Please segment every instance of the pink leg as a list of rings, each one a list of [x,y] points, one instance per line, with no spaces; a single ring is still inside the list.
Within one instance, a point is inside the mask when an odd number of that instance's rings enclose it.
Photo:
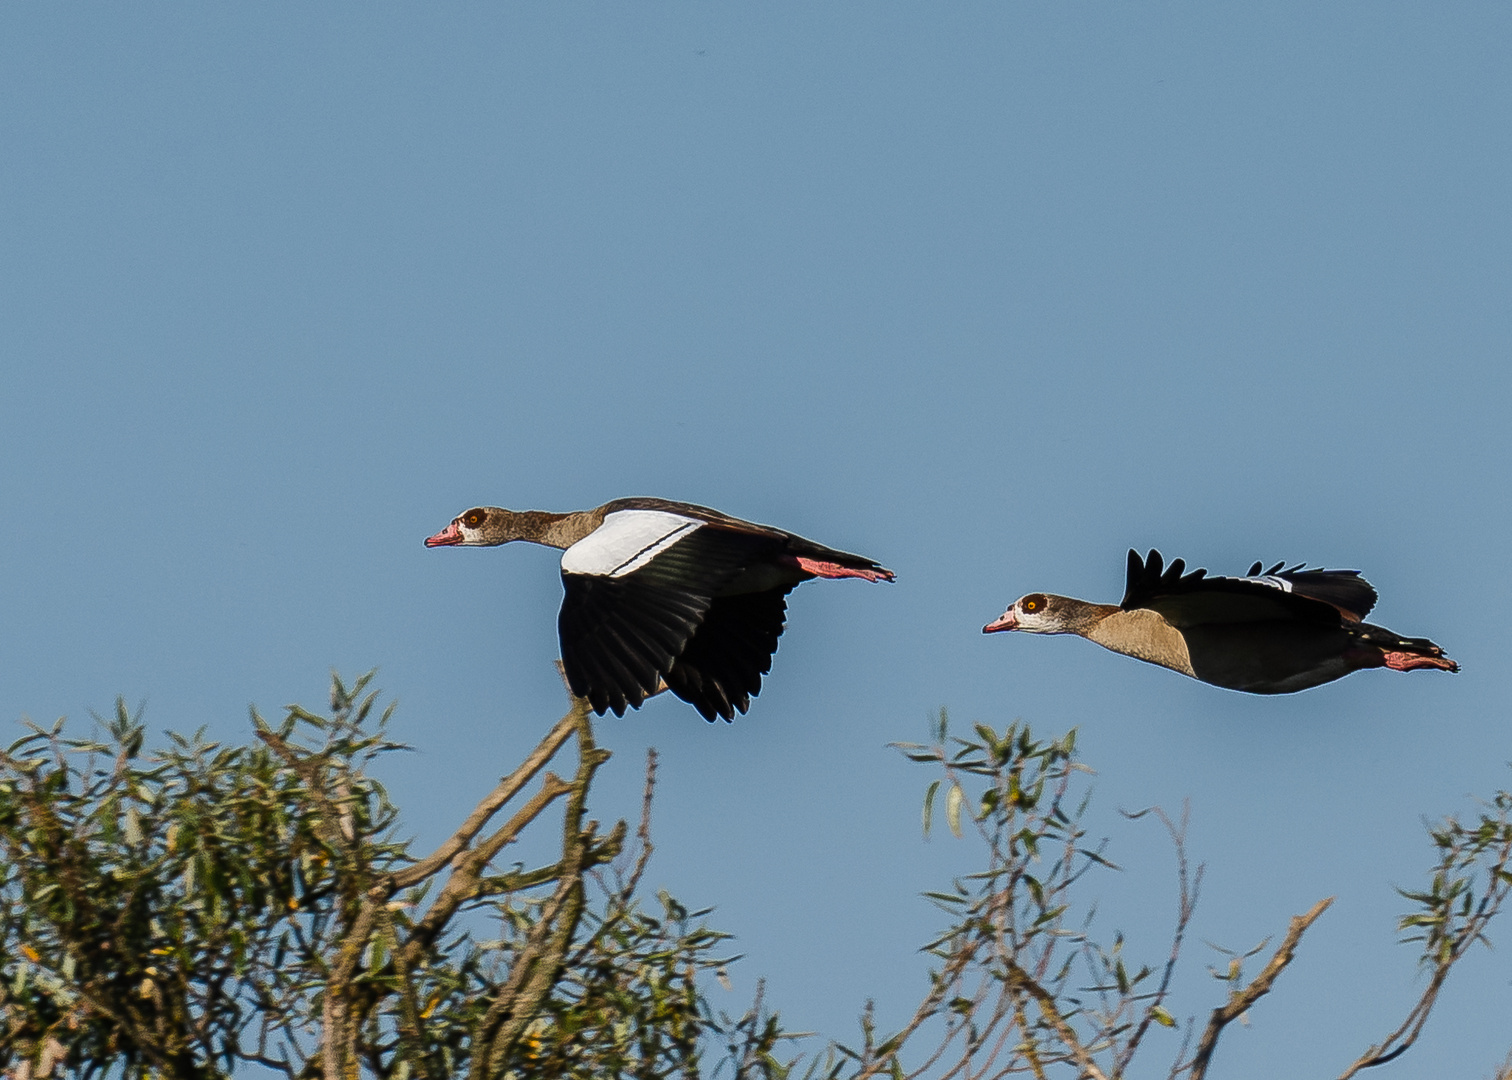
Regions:
[[[1459,665],[1446,657],[1433,657],[1415,653],[1385,651],[1384,656],[1384,665],[1393,670],[1404,671],[1433,668],[1455,672],[1459,671]]]
[[[795,561],[802,570],[823,578],[858,578],[873,582],[894,580],[895,576],[893,572],[883,569],[874,570],[856,569],[842,566],[836,563],[801,557],[797,557]]]

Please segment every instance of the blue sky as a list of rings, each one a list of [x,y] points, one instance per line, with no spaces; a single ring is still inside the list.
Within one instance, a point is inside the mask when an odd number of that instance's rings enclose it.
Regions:
[[[1159,959],[1173,910],[1173,862],[1155,827],[1114,811],[1192,799],[1191,852],[1209,871],[1176,1013],[1203,1014],[1219,1000],[1201,938],[1247,948],[1325,895],[1339,896],[1276,989],[1221,1046],[1215,1076],[1332,1075],[1394,1026],[1423,984],[1393,922],[1431,857],[1420,823],[1508,785],[1507,436],[1512,280],[1512,14],[1501,4],[962,4],[950,5],[167,6],[11,5],[0,12],[0,571],[0,718],[49,720],[145,699],[150,725],[246,738],[246,706],[323,701],[327,671],[379,668],[412,753],[387,778],[420,839],[435,839],[557,718],[555,554],[536,548],[425,551],[420,542],[469,505],[574,510],[635,493],[700,502],[874,557],[900,574],[895,587],[820,581],[797,591],[772,676],[747,718],[711,727],[673,699],[599,726],[615,756],[598,793],[599,817],[634,814],[645,746],[663,753],[653,878],[739,936],[735,1008],[762,974],[790,1024],[847,1037],[867,996],[895,1023],[924,990],[919,946],[939,924],[920,891],[973,864],[965,843],[918,837],[924,774],[884,745],[924,737],[927,711],[1056,734],[1074,725],[1097,779],[1093,818],[1126,871],[1097,883],[1104,921]],[[982,637],[979,627],[1027,590],[1117,600],[1130,545],[1228,573],[1279,559],[1362,569],[1380,591],[1379,622],[1444,644],[1463,674],[1371,672],[1279,699],[1230,694],[1065,638]],[[1480,952],[1455,976],[1424,1039],[1392,1076],[1486,1076],[1506,1051],[1512,975],[1503,953]]]

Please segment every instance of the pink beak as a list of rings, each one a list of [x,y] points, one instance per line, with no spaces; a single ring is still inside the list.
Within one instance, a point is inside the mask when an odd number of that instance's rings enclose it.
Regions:
[[[984,634],[998,632],[1017,630],[1019,626],[1014,609],[1011,608],[996,620],[984,626],[982,631]]]
[[[463,539],[457,520],[453,520],[445,530],[428,538],[424,542],[426,547],[462,545]]]

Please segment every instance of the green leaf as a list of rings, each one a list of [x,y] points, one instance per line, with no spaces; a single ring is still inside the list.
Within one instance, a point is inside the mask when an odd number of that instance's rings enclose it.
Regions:
[[[1169,1028],[1175,1028],[1176,1022],[1169,1012],[1159,1005],[1151,1006],[1150,1013],[1151,1017],[1158,1023],[1163,1026]]]
[[[922,820],[923,834],[927,837],[931,831],[934,803],[941,781],[936,779],[928,786],[923,805]]]
[[[980,816],[984,819],[991,815],[999,806],[1000,792],[995,786],[985,791],[981,801]]]

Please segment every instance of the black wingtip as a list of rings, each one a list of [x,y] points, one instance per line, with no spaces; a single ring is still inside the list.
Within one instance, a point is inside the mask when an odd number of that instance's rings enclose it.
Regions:
[[[1124,610],[1131,610],[1147,605],[1153,598],[1194,588],[1207,577],[1207,571],[1201,567],[1188,572],[1186,562],[1180,558],[1173,559],[1167,567],[1159,550],[1152,548],[1142,561],[1134,549],[1129,552],[1129,566],[1126,592],[1119,606]]]
[[[1157,549],[1151,548],[1146,556],[1142,558],[1136,549],[1130,548],[1128,555],[1125,593],[1120,605],[1126,611],[1138,606],[1142,599],[1152,591],[1152,586],[1158,583],[1164,566],[1163,558]]]
[[[1143,589],[1143,583],[1146,579],[1149,563],[1132,547],[1128,550],[1125,593],[1120,603],[1121,607],[1127,610],[1134,606]],[[1158,567],[1160,558],[1158,551],[1151,549],[1150,558]]]

